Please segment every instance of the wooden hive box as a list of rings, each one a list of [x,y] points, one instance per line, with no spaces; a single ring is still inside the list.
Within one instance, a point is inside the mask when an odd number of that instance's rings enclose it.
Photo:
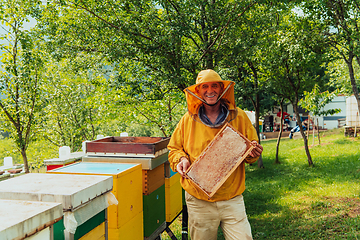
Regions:
[[[152,237],[157,236],[165,230],[166,224],[165,196],[165,184],[160,187],[148,195],[143,195],[143,213],[144,235],[144,239],[156,239]]]
[[[86,151],[89,155],[93,154],[97,155],[101,154],[102,155],[133,155],[144,154],[142,155],[150,154],[155,156],[161,155],[168,152],[167,146],[170,140],[170,137],[108,137],[92,141],[86,143]]]
[[[186,175],[210,198],[212,197],[221,186],[251,151],[254,147],[248,139],[240,133],[233,127],[227,123],[218,133],[196,160],[186,171]]]
[[[179,173],[177,173],[168,178],[165,178],[165,202],[166,218],[166,222],[172,222],[179,214],[182,210],[183,205],[182,200],[182,188],[180,183],[180,179],[181,177]]]
[[[112,228],[108,228],[109,234],[109,240],[132,239],[136,240],[137,239],[141,240],[144,239],[143,226],[143,212],[141,212],[124,225],[121,227],[116,229]]]
[[[160,187],[165,184],[165,177],[164,168],[164,164],[161,164],[161,165],[152,170],[142,170],[142,179],[143,183],[142,185],[143,191],[143,195],[148,195],[150,194]]]

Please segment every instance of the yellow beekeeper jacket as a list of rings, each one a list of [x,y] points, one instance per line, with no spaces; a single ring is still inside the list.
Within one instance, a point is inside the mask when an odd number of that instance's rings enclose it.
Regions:
[[[169,159],[170,165],[173,171],[177,172],[176,167],[179,162],[181,157],[185,157],[189,160],[191,165],[199,157],[202,152],[213,139],[220,130],[222,126],[216,127],[210,127],[201,122],[197,114],[199,108],[202,103],[194,94],[189,94],[189,88],[192,93],[195,93],[195,88],[199,83],[216,81],[225,83],[225,87],[234,82],[228,81],[224,81],[217,78],[221,78],[212,70],[204,75],[202,79],[197,79],[197,84],[189,87],[185,90],[188,106],[188,112],[182,117],[173,133],[168,145],[169,153]],[[245,163],[252,163],[259,159],[248,156],[230,176],[225,182],[217,191],[211,199],[189,179],[181,178],[181,184],[184,190],[195,197],[199,199],[211,202],[228,200],[243,193],[245,189]],[[235,107],[233,91],[233,86],[227,89],[230,91],[222,97],[229,109],[229,113],[225,122],[228,122],[243,135],[251,141],[255,140],[258,141],[257,133],[251,122],[244,111],[239,108]]]

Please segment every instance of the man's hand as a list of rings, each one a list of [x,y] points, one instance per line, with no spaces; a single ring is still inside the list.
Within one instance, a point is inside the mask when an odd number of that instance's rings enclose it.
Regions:
[[[189,160],[185,157],[181,157],[179,162],[176,167],[177,172],[183,177],[187,177],[184,175],[187,169],[189,168],[190,164]]]
[[[251,142],[254,147],[252,151],[251,151],[249,155],[252,157],[259,157],[261,154],[263,150],[263,148],[258,142],[254,140],[254,141]]]

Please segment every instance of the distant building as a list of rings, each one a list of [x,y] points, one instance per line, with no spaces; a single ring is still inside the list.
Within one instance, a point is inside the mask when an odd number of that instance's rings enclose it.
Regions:
[[[326,110],[338,108],[342,111],[338,113],[331,116],[317,116],[319,123],[319,129],[333,129],[339,127],[339,123],[344,121],[347,115],[346,113],[347,107],[347,97],[341,95],[334,98],[330,103],[325,106],[323,110]],[[264,123],[263,130],[264,132],[277,131],[279,130],[280,122],[280,117],[277,115],[280,115],[280,106],[275,106],[272,111],[264,117]],[[297,125],[295,113],[292,106],[289,102],[288,104],[284,104],[283,111],[290,115],[287,121],[288,123],[284,125],[284,130],[289,130],[293,128]],[[299,113],[302,122],[308,119],[309,112],[299,107]],[[310,112],[311,118],[313,116]],[[317,125],[316,121],[314,124]]]

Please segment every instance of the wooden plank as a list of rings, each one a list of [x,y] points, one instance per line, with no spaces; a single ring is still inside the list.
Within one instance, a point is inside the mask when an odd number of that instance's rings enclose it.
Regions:
[[[212,197],[221,186],[251,151],[254,147],[248,139],[229,124],[227,123],[219,132],[204,150],[197,159],[188,169],[185,174],[210,198]]]

